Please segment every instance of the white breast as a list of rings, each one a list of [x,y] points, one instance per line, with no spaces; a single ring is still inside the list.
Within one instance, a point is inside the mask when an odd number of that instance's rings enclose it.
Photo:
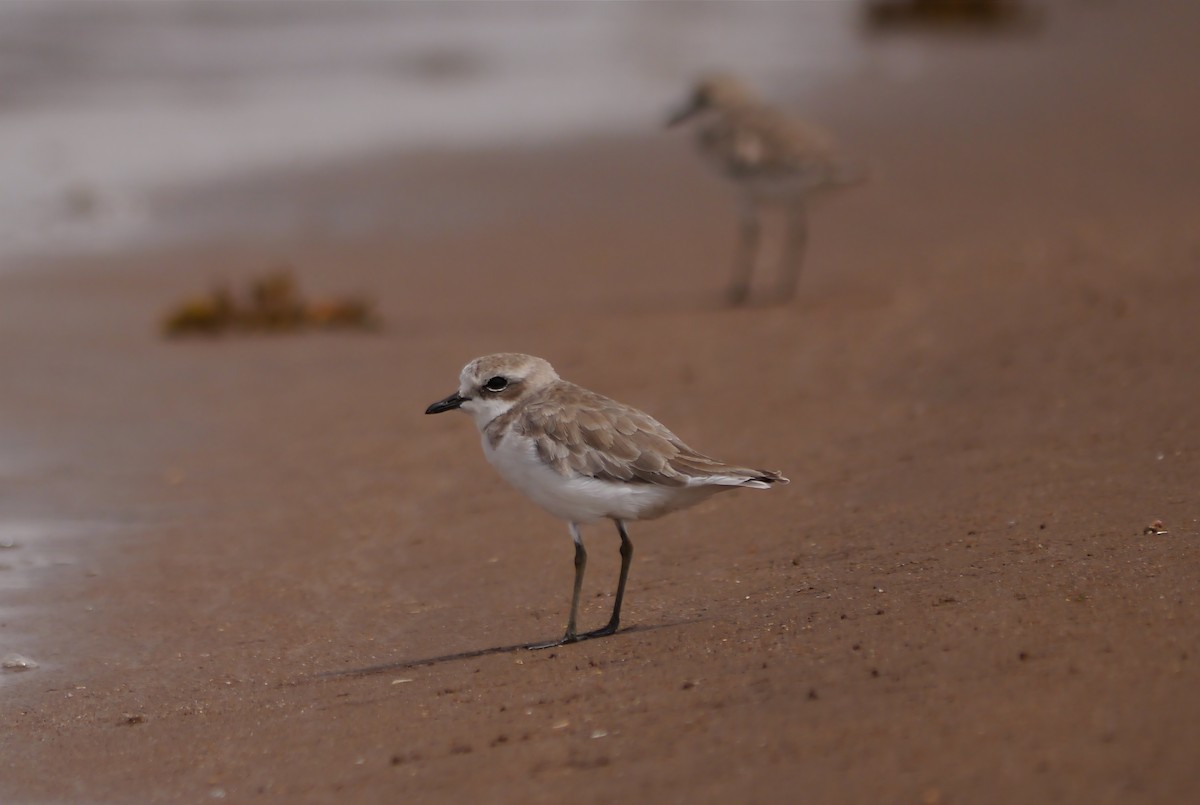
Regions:
[[[693,504],[716,492],[722,487],[668,487],[645,483],[621,483],[582,476],[570,477],[561,474],[544,463],[538,456],[532,439],[509,432],[493,448],[485,435],[482,439],[482,446],[487,459],[507,481],[548,512],[564,520],[581,523],[607,518],[626,520],[650,519]]]

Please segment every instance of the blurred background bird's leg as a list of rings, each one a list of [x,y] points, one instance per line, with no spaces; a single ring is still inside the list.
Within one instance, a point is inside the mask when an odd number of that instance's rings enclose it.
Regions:
[[[791,299],[795,294],[799,277],[804,260],[808,237],[807,205],[804,198],[800,198],[786,209],[787,227],[781,260],[779,284],[779,296],[783,299]]]
[[[739,241],[734,261],[732,281],[727,293],[728,302],[733,305],[739,305],[745,302],[748,296],[751,278],[757,257],[761,228],[759,204],[752,194],[746,193],[743,197],[740,210],[740,222]]]

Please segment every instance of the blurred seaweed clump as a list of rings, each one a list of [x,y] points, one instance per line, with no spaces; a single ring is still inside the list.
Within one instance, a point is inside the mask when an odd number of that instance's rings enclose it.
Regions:
[[[208,294],[183,300],[171,308],[162,320],[162,331],[165,336],[216,335],[228,332],[298,332],[311,329],[353,329],[371,331],[379,329],[380,323],[371,302],[365,298],[351,296],[307,299],[300,290],[288,268],[267,273],[250,281],[244,294],[239,295],[224,284],[218,284]]]
[[[1039,16],[1021,0],[866,0],[864,4],[866,22],[872,29],[881,30],[902,27],[1007,27],[1015,25],[1023,27],[1038,21]]]

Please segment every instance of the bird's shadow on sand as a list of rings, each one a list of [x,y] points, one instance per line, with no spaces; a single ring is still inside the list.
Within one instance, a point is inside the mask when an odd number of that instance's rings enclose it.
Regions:
[[[317,680],[358,678],[416,668],[436,666],[444,663],[495,655],[514,653],[524,651],[534,651],[543,643],[521,643],[512,645],[490,647],[419,659],[406,660],[357,668],[314,673],[309,679]],[[647,632],[698,622],[700,618],[695,618],[650,625],[637,625],[626,628],[604,639],[610,640],[616,639],[623,635]],[[592,643],[594,639],[589,639],[570,644],[541,649],[549,654],[562,650],[570,650],[580,645]]]

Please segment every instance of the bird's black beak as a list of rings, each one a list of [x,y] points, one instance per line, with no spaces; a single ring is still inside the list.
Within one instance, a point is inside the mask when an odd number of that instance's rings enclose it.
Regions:
[[[460,408],[467,399],[461,396],[456,392],[447,397],[428,406],[424,414],[435,414]]]
[[[691,97],[685,104],[671,114],[668,118],[665,124],[667,128],[672,128],[688,120],[700,111],[701,105],[696,97]]]

